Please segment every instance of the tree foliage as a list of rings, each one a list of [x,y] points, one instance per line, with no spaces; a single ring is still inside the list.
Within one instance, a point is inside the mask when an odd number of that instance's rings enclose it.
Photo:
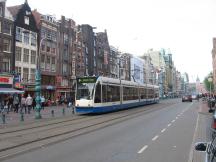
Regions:
[[[204,82],[204,83],[206,90],[210,92],[210,88],[211,88],[211,92],[213,92],[214,88],[213,80],[212,82],[209,82],[209,80],[210,77],[213,79],[212,75],[213,77],[212,73],[212,71],[209,75],[208,73],[208,76],[205,77]]]

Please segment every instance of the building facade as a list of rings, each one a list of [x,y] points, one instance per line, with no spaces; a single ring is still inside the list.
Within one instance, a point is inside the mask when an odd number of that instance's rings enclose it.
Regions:
[[[96,75],[110,76],[110,49],[109,45],[108,38],[106,30],[104,31],[106,32],[100,32],[95,34],[96,51]]]
[[[6,6],[6,0],[0,0],[0,27],[1,25],[0,32],[0,45],[1,43],[0,50],[0,73],[10,73],[16,69],[14,69],[15,65],[13,51],[13,37],[14,25],[13,18],[11,14],[8,10]]]
[[[57,67],[58,53],[58,43],[59,38],[58,25],[56,20],[54,16],[48,15],[43,15],[36,11],[38,10],[34,10],[33,13],[34,16],[39,30],[39,42],[38,40],[39,48],[40,63],[41,77],[41,95],[45,97],[47,99],[54,100],[56,97],[56,92],[55,94],[56,86]]]
[[[212,59],[213,73],[213,84],[216,85],[216,38],[213,38],[213,44],[212,55]]]
[[[94,28],[91,26],[87,24],[83,24],[79,27],[82,33],[82,37],[84,46],[85,47],[84,54],[85,65],[86,69],[86,74],[84,75],[91,76],[96,75],[97,73],[96,58],[96,54],[95,47],[96,49],[95,38],[95,34],[93,30]]]
[[[14,47],[13,52],[15,55],[15,69],[16,73],[20,75],[22,79],[22,84],[24,85],[24,89],[26,93],[30,93],[33,97],[35,89],[35,74],[37,62],[38,44],[37,45],[38,35],[38,29],[33,15],[30,7],[27,1],[25,1],[25,3],[21,5],[9,7],[8,8],[14,19],[14,40],[13,45]]]
[[[76,40],[75,31],[76,26],[74,21],[71,19],[67,19],[63,16],[62,15],[61,20],[58,21],[59,27],[59,55],[57,63],[58,64],[57,71],[57,76],[56,85],[57,85],[56,89],[57,97],[61,97],[66,98],[69,96],[72,96],[72,90],[73,80],[72,76],[76,75],[75,74],[75,62],[73,61],[75,57],[74,54],[75,54],[73,50],[74,42]]]

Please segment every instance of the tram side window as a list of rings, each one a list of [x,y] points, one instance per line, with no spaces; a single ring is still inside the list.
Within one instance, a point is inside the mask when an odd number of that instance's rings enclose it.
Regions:
[[[148,98],[154,98],[154,90],[152,89],[148,89]]]
[[[140,97],[141,99],[145,99],[146,97],[146,92],[144,88],[140,89]]]
[[[102,85],[102,102],[107,102],[107,85]]]
[[[129,87],[123,87],[123,100],[129,100],[129,95],[130,95],[129,91]]]
[[[155,90],[155,98],[158,98],[159,96],[159,90]]]
[[[95,97],[95,101],[93,102],[97,103],[101,103],[101,85],[99,82],[96,86]]]
[[[119,86],[107,85],[107,102],[113,102],[120,101],[120,87]]]

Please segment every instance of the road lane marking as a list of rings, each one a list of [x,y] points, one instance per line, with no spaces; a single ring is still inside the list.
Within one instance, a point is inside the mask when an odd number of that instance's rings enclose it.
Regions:
[[[165,128],[161,130],[161,134],[162,133],[166,131],[166,128]]]
[[[160,136],[156,135],[153,139],[152,137],[152,141],[154,141]]]
[[[174,121],[176,120],[172,120],[172,123],[176,122]]]
[[[178,117],[175,118],[178,119]]]
[[[147,146],[149,145],[145,145],[143,148],[138,151],[138,154],[140,154],[149,147]]]
[[[169,127],[172,125],[170,124],[166,125]]]

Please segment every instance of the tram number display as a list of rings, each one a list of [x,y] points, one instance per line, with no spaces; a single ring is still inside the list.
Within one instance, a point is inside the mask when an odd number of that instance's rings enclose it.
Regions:
[[[90,78],[80,78],[78,79],[78,83],[95,83],[97,79],[96,77],[92,77]]]

